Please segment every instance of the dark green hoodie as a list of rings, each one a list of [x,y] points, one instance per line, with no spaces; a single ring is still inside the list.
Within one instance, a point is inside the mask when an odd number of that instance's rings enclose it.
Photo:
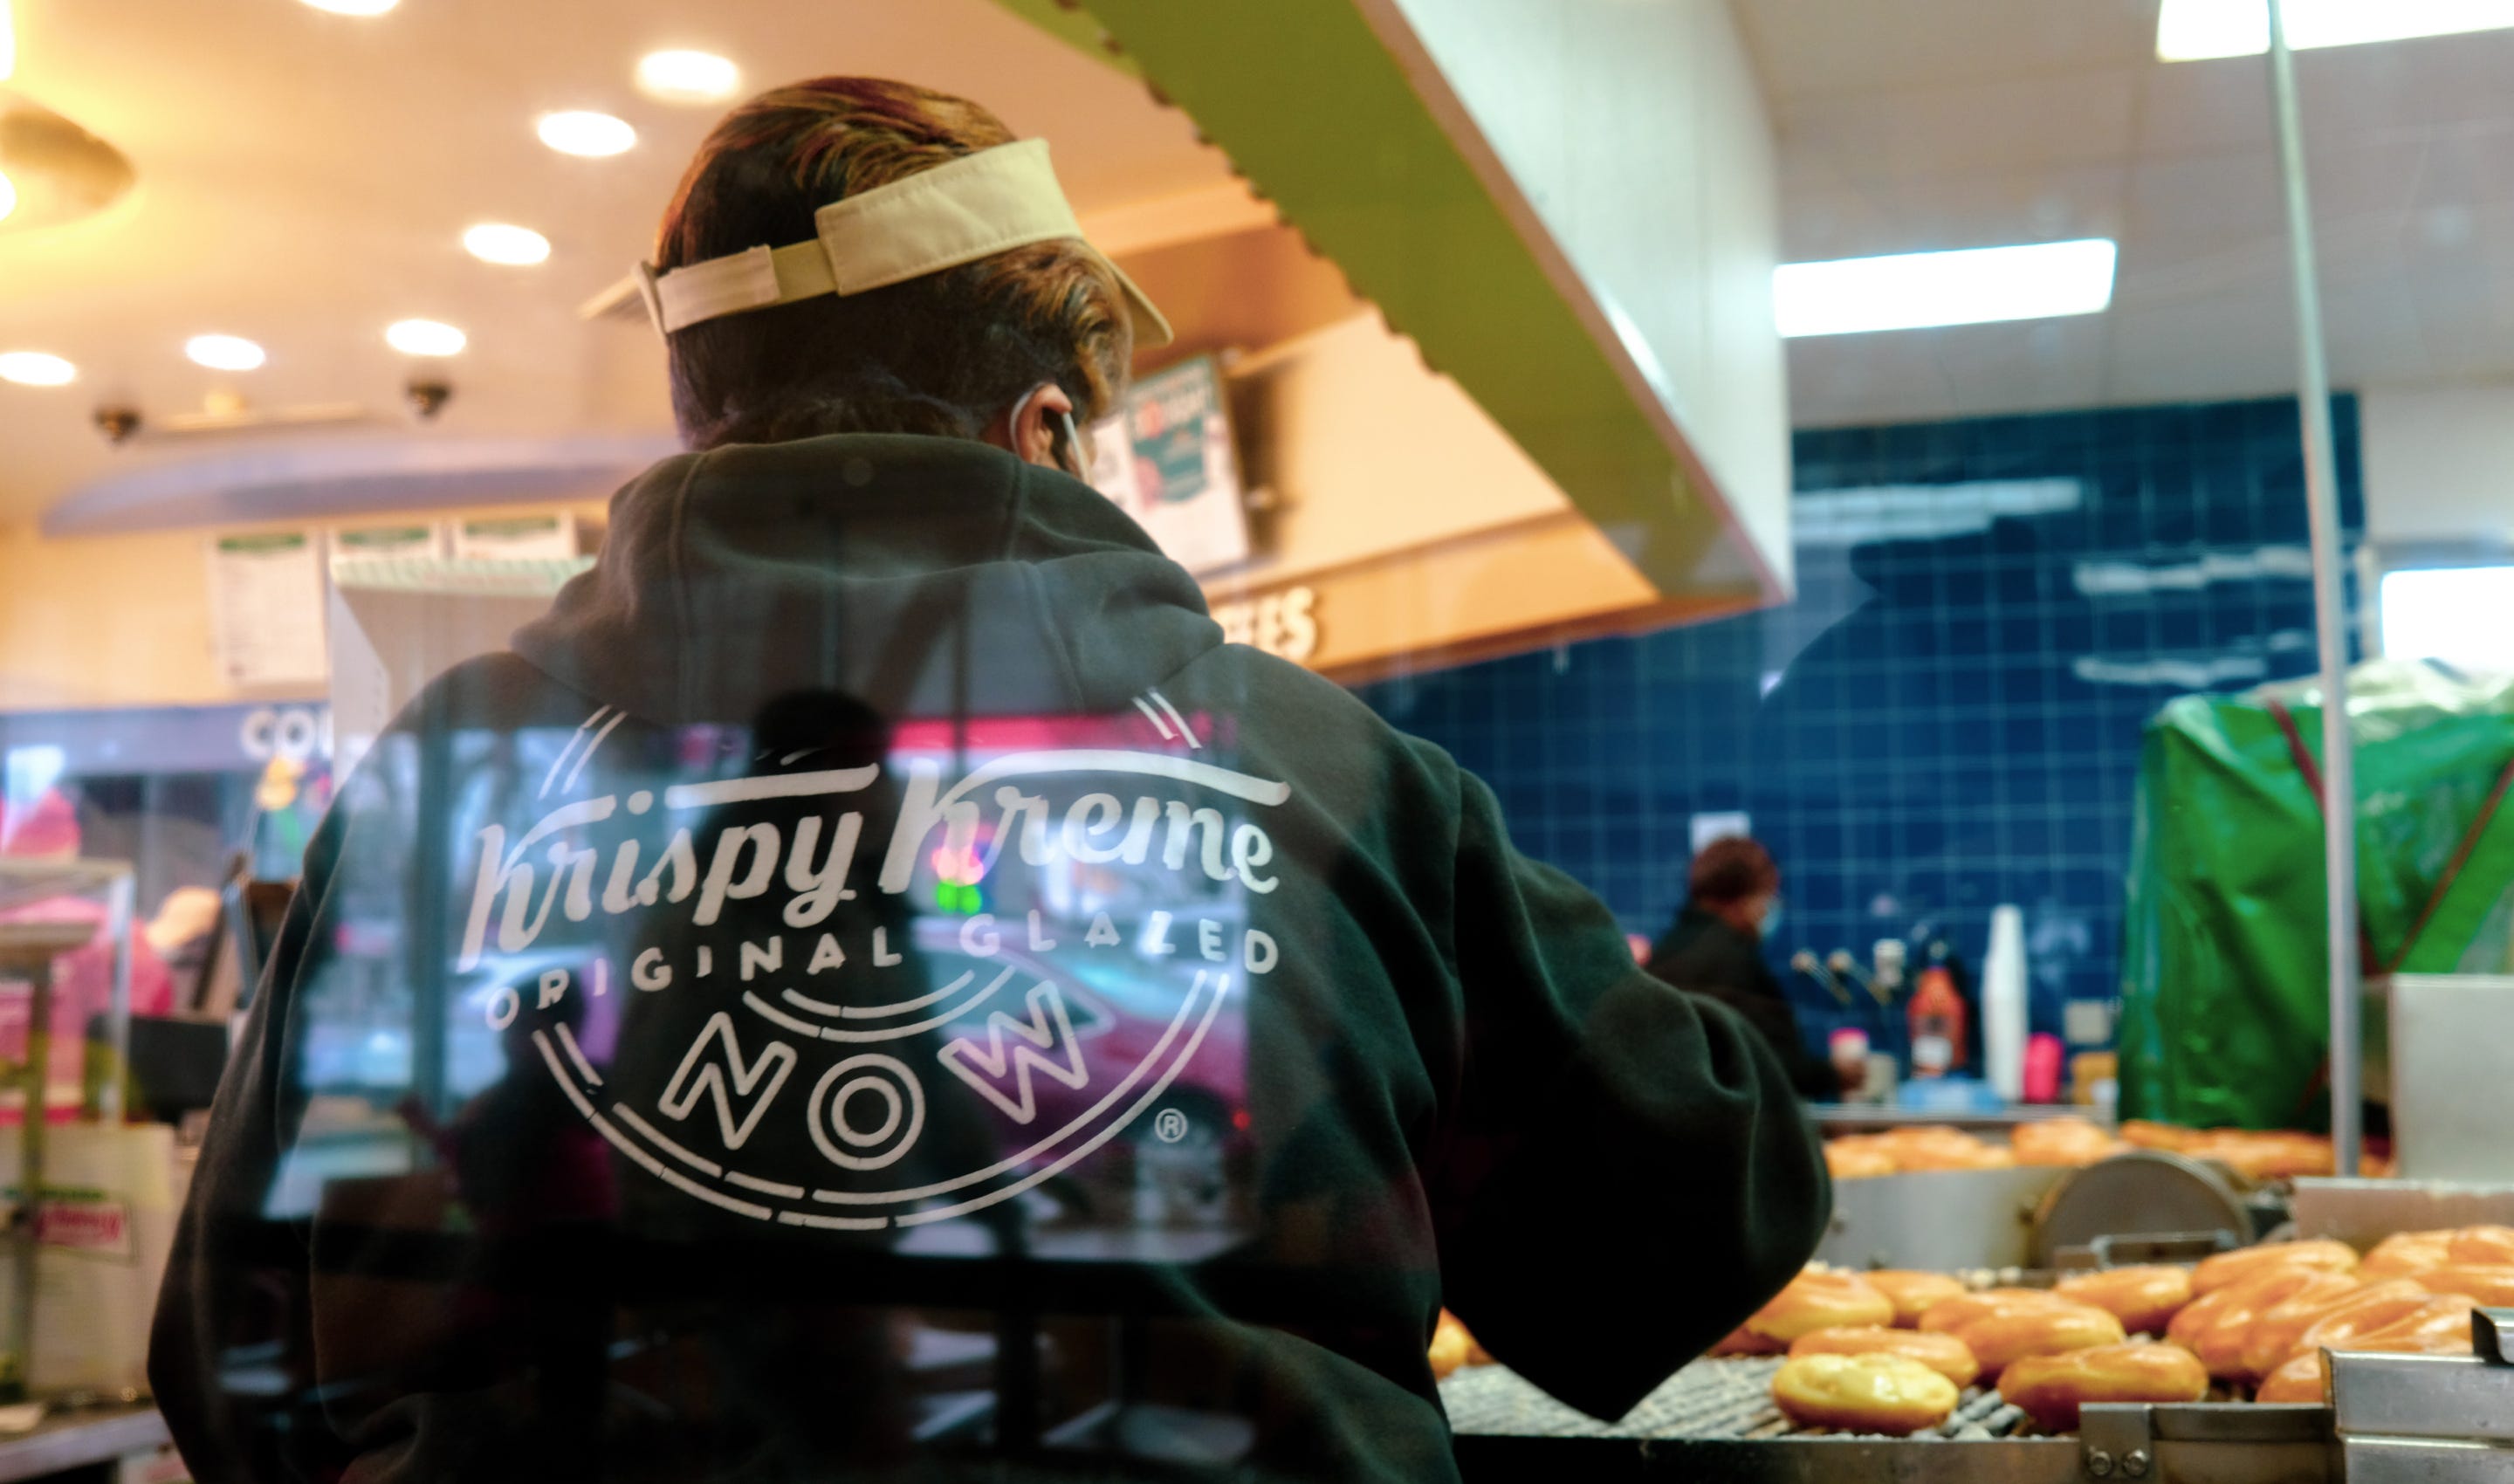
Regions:
[[[198,1479],[753,1479],[1176,1476],[1437,1479],[1455,1472],[1424,1346],[1444,1303],[1503,1360],[1572,1405],[1611,1418],[1743,1317],[1811,1253],[1829,1203],[1820,1153],[1773,1056],[1738,1019],[1638,972],[1610,914],[1568,877],[1515,853],[1486,787],[1314,674],[1222,639],[1191,579],[1087,486],[969,441],[851,435],[673,458],[620,493],[602,558],[505,653],[440,676],[354,768],[321,829],[218,1103],[158,1315],[150,1374]]]

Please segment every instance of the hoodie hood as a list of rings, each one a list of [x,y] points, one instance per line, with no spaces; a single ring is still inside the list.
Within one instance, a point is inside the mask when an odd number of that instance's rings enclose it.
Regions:
[[[667,724],[749,721],[779,697],[835,691],[858,697],[889,718],[1108,712],[1222,642],[1195,582],[1113,502],[1083,483],[973,440],[853,433],[770,445],[738,445],[665,460],[616,494],[597,565],[563,587],[550,612],[513,636],[518,655],[561,684],[632,714]]]

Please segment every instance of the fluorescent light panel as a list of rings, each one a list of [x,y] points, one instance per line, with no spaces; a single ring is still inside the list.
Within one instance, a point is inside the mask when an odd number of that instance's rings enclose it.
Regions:
[[[699,51],[672,50],[650,53],[638,61],[634,76],[639,91],[651,99],[668,103],[696,103],[717,101],[730,98],[741,88],[739,67],[725,58]]]
[[[2398,570],[2383,575],[2379,587],[2382,651],[2387,658],[2442,661],[2468,671],[2514,674],[2514,566]]]
[[[2514,0],[2287,0],[2284,8],[2290,46],[2296,51],[2514,27]],[[2157,56],[2167,61],[2258,55],[2269,50],[2268,0],[2164,0],[2158,21]]]
[[[1774,270],[1775,321],[1782,337],[1801,337],[2034,319],[2101,312],[2110,304],[2118,248],[2110,239],[2082,240],[1784,264]]]

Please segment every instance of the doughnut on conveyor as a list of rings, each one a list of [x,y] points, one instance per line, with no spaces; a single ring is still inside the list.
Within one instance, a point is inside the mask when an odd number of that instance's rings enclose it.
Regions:
[[[2342,1354],[2332,1364],[2333,1406],[2277,1406],[2247,1402],[2088,1406],[2075,1435],[2045,1435],[1993,1389],[1970,1387],[1945,1425],[1905,1439],[1795,1427],[1769,1400],[1776,1356],[1707,1357],[1683,1368],[1622,1419],[1605,1424],[1559,1403],[1501,1365],[1467,1367],[1440,1383],[1467,1484],[1505,1480],[1563,1484],[1631,1480],[1703,1481],[1710,1484],[2514,1484],[2514,1310],[2480,1310],[2474,1318],[2474,1356]],[[2415,1181],[2299,1181],[2293,1205],[2300,1227],[2366,1247],[2382,1234],[2489,1221],[2514,1223],[2514,1189],[2425,1188]]]

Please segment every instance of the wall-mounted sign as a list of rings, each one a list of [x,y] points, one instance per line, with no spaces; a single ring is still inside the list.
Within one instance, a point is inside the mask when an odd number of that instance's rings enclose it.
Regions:
[[[458,560],[491,559],[539,560],[579,556],[579,540],[575,514],[568,510],[555,513],[464,519],[456,525],[453,535],[453,556]]]
[[[329,675],[325,626],[325,577],[320,534],[301,530],[214,537],[209,543],[212,634],[218,671],[226,684],[242,689],[281,686],[320,686]]]
[[[447,554],[450,533],[444,522],[412,521],[399,523],[336,528],[331,534],[330,553],[333,564],[363,559],[389,558],[438,559]]]
[[[1141,524],[1164,552],[1191,572],[1203,573],[1244,561],[1250,552],[1241,483],[1218,369],[1209,357],[1198,357],[1135,382],[1123,412],[1094,426],[1095,459],[1089,481]]]
[[[1297,586],[1248,599],[1212,604],[1211,615],[1223,628],[1226,641],[1246,644],[1294,662],[1307,662],[1318,651],[1319,639],[1317,594],[1310,586]]]

